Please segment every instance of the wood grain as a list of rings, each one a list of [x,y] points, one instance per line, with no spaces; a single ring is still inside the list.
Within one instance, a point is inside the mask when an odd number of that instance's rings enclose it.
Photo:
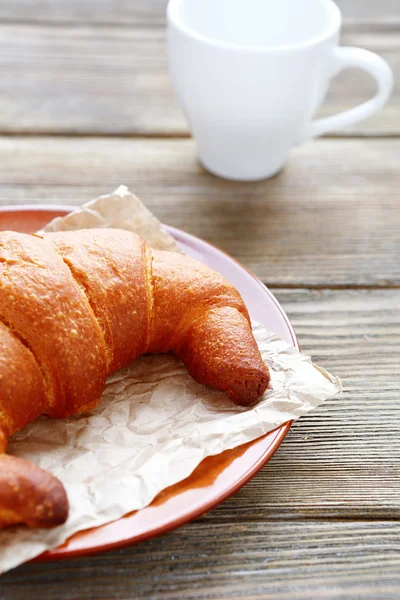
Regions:
[[[165,25],[165,8],[168,0],[70,0],[66,3],[62,0],[52,0],[49,4],[48,0],[19,0],[18,4],[10,0],[2,0],[0,7],[0,22],[48,23],[54,25],[65,23],[100,25],[115,25],[141,28],[142,27],[159,27]]]
[[[342,378],[344,393],[330,400],[295,424],[278,452],[259,475],[227,504],[217,508],[213,515],[227,523],[241,519],[297,518],[400,519],[400,406],[397,401],[400,384],[399,362],[400,340],[400,290],[349,290],[345,291],[275,290],[274,292],[292,321],[303,352],[311,355],[316,362]]]
[[[400,592],[400,435],[400,408],[397,400],[400,381],[398,366],[400,335],[399,290],[318,291],[281,289],[276,293],[295,326],[303,351],[312,352],[316,360],[343,378],[344,393],[297,422],[273,459],[251,482],[222,505],[198,521],[160,538],[117,552],[91,558],[44,565],[26,565],[3,576],[1,582],[2,600],[25,600],[26,596],[48,600],[67,594],[70,600],[85,598],[127,600],[131,598],[191,598],[195,599],[240,598],[308,599],[313,598],[397,599]]]
[[[82,560],[20,567],[1,578],[2,600],[25,600],[29,596],[33,600],[52,600],[56,598],[106,600],[126,600],[137,599],[150,600],[179,599],[214,600],[239,598],[270,600],[350,599],[365,600],[398,600],[400,593],[400,525],[396,522],[333,522],[315,521],[297,522],[285,521],[243,522],[219,524],[207,519],[187,526],[175,532],[128,549]]]
[[[365,48],[376,53],[384,58],[390,66],[394,75],[394,86],[390,100],[385,107],[370,119],[330,134],[331,137],[338,136],[392,136],[400,134],[400,26],[393,24],[393,27],[348,26],[343,28],[341,39],[341,45]],[[333,79],[324,103],[316,116],[326,116],[340,112],[357,105],[372,97],[376,92],[376,85],[373,79],[361,70],[350,69],[342,72],[339,76]],[[398,20],[400,23],[400,4],[398,4]]]
[[[110,192],[122,183],[127,184],[162,221],[204,238],[237,258],[271,286],[400,286],[400,216],[398,192],[400,185],[399,157],[400,140],[322,140],[311,142],[294,150],[286,168],[279,176],[265,182],[242,184],[221,180],[206,173],[197,163],[192,140],[148,140],[49,138],[0,138],[0,197],[3,204],[26,203],[57,203],[80,204],[102,194]]]
[[[189,136],[188,128],[173,93],[168,72],[164,28],[156,27],[146,28],[79,25],[4,25],[0,26],[0,132],[91,134]],[[395,87],[392,98],[384,109],[370,119],[338,133],[338,135],[368,135],[391,136],[400,134],[400,36],[398,28],[371,31],[357,28],[348,28],[344,33],[342,43],[348,45],[360,45],[381,54],[391,65],[395,76]],[[334,80],[320,115],[333,114],[360,103],[375,94],[375,85],[372,79],[362,71],[346,71]]]
[[[133,27],[154,26],[165,26],[165,8],[168,0],[70,0],[66,2],[62,0],[34,0],[21,0],[17,3],[13,0],[3,0],[0,4],[0,21],[43,23],[50,23],[54,25],[61,23],[83,23],[128,26]],[[342,12],[344,23],[368,26],[379,24],[395,25],[400,19],[399,5],[397,0],[335,0]]]
[[[248,485],[202,519],[155,540],[93,558],[21,567],[1,577],[0,600],[52,600],[56,598],[106,600],[222,599],[325,600],[397,600],[400,596],[400,407],[398,400],[400,333],[400,212],[399,208],[400,104],[400,7],[399,0],[337,0],[345,19],[341,44],[365,47],[380,54],[390,63],[395,75],[395,89],[389,104],[373,118],[327,138],[294,149],[284,172],[270,181],[243,185],[213,178],[198,165],[185,121],[173,95],[167,69],[165,39],[165,0],[18,0],[1,0],[0,5],[0,132],[0,204],[43,203],[80,204],[125,182],[161,220],[204,238],[236,257],[272,287],[293,323],[303,351],[343,379],[344,392],[295,424],[274,458]],[[334,80],[320,114],[326,116],[358,104],[375,92],[374,81],[359,71],[347,71]],[[353,139],[374,136],[386,139]]]
[[[158,30],[109,28],[33,26],[0,26],[0,54],[2,58],[0,69],[0,131],[41,132],[97,133],[101,132],[123,134],[187,133],[183,117],[174,99],[167,70],[163,29]]]

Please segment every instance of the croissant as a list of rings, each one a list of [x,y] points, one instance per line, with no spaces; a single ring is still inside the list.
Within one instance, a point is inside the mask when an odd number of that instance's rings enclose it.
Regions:
[[[240,295],[222,276],[197,261],[181,254],[152,250],[136,235],[123,230],[101,229],[29,235],[8,231],[0,233],[0,527],[23,523],[30,527],[50,527],[64,523],[68,515],[68,500],[62,484],[54,477],[25,460],[5,454],[8,437],[41,414],[59,418],[94,409],[104,389],[107,376],[145,353],[172,352],[181,359],[195,380],[225,391],[236,404],[249,405],[260,397],[269,384],[269,372],[261,357],[251,330],[248,312]]]

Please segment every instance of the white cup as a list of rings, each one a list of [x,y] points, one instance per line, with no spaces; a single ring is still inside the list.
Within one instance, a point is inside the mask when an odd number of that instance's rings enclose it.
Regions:
[[[256,180],[271,177],[283,167],[291,147],[297,143],[368,118],[381,108],[389,98],[393,83],[393,76],[387,63],[379,56],[366,50],[352,47],[338,47],[341,23],[341,13],[332,0],[170,0],[167,8],[169,66],[175,90],[197,144],[200,160],[208,171],[222,177],[238,180]],[[331,79],[343,69],[356,67],[365,70],[375,78],[378,91],[373,98],[356,107],[327,118],[312,120],[326,93]]]

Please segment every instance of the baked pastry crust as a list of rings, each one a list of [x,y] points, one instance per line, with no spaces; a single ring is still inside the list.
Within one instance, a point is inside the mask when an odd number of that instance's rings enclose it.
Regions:
[[[238,291],[220,275],[208,267],[184,255],[149,249],[141,238],[130,232],[112,229],[100,229],[28,235],[12,232],[0,232],[0,453],[0,523],[0,527],[22,522],[32,527],[50,527],[65,521],[68,513],[68,501],[61,483],[51,475],[23,460],[4,454],[8,437],[42,413],[58,419],[94,408],[104,389],[107,376],[144,353],[173,352],[183,361],[194,380],[226,392],[233,402],[243,405],[252,404],[262,395],[269,383],[269,371],[263,361],[252,333],[247,309]]]

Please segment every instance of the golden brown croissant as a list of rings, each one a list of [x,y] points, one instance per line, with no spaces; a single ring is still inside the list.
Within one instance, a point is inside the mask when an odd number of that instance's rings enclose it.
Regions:
[[[225,391],[236,404],[249,405],[260,397],[269,384],[269,372],[262,359],[251,331],[247,310],[238,292],[220,275],[195,260],[179,254],[152,250],[136,235],[123,230],[102,229],[30,235],[8,232],[0,232],[0,527],[23,522],[32,527],[50,527],[65,522],[68,512],[68,502],[63,486],[56,478],[24,460],[4,454],[9,436],[41,414],[59,418],[94,408],[103,392],[107,376],[144,353],[173,352],[182,360],[195,380]]]

